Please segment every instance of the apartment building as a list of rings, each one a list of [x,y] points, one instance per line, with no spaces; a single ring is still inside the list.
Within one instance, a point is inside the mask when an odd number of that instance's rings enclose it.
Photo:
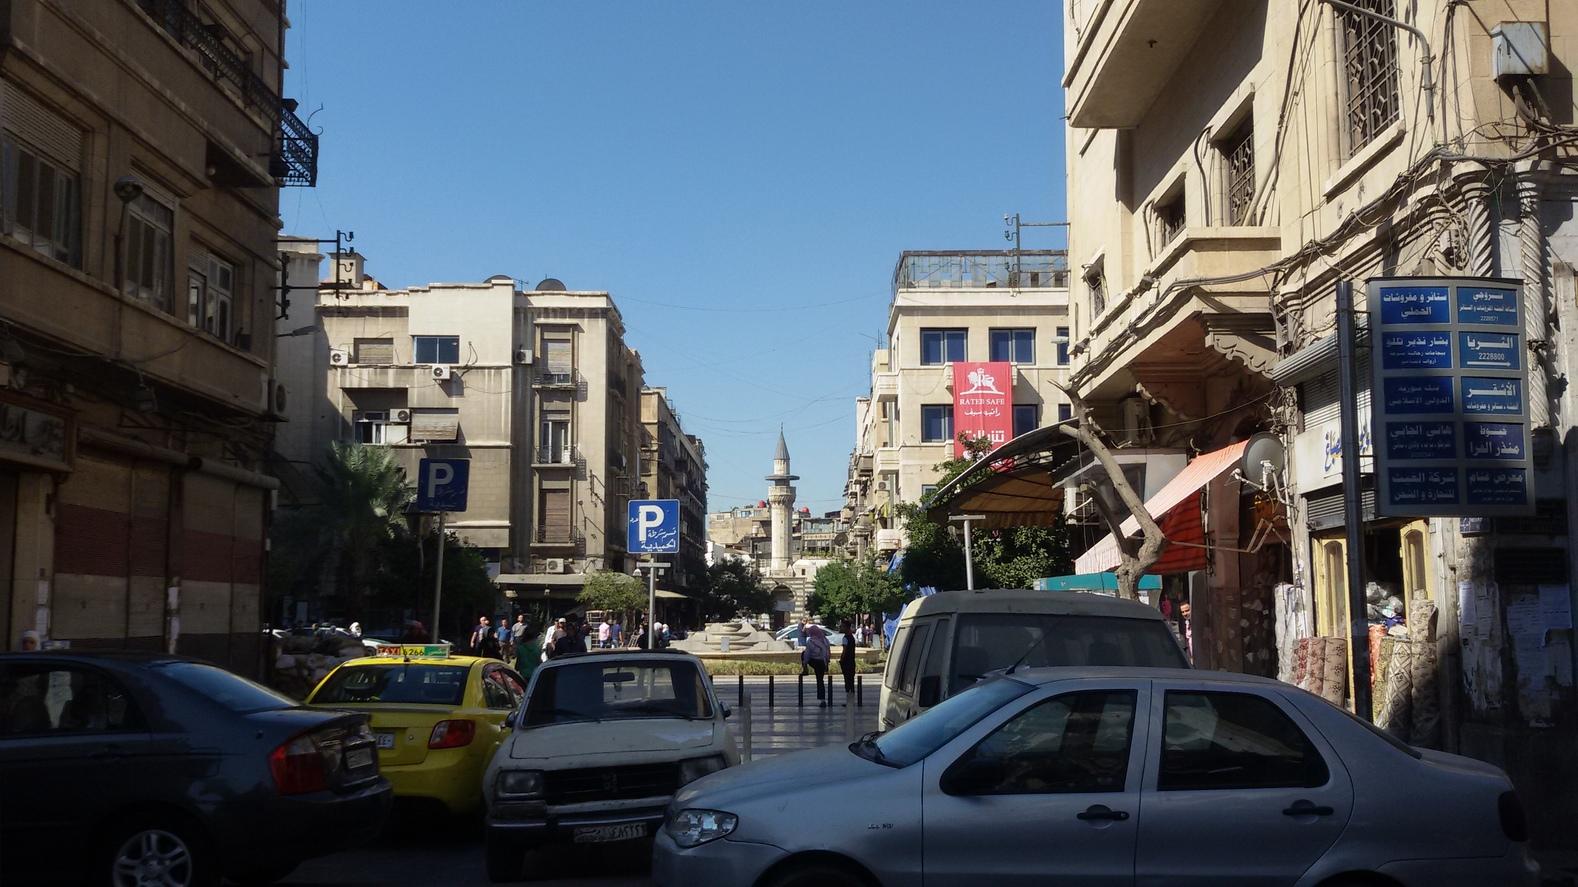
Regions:
[[[919,503],[936,488],[937,465],[957,455],[959,433],[990,436],[995,444],[1070,416],[1070,403],[1057,387],[1067,381],[1070,337],[1068,267],[1063,251],[905,251],[896,263],[884,347],[873,351],[870,394],[856,399],[856,446],[852,452],[846,489],[846,515],[850,522],[848,549],[852,552],[890,554],[903,546],[903,531],[893,507],[900,503]],[[991,404],[980,404],[978,390],[992,393]]]
[[[11,650],[25,631],[36,631],[48,645],[177,650],[256,674],[266,527],[274,480],[259,471],[286,395],[273,377],[279,187],[314,184],[318,146],[280,92],[285,15],[275,0],[106,0],[89,4],[18,0],[0,5],[0,439],[0,635]]]
[[[1574,719],[1570,576],[1578,521],[1570,445],[1575,394],[1559,381],[1575,371],[1573,262],[1578,259],[1572,136],[1576,114],[1572,76],[1578,7],[1527,0],[1355,0],[1353,9],[1325,2],[1266,4],[1156,0],[1068,0],[1065,34],[1070,255],[1076,276],[1071,383],[1107,427],[1138,414],[1156,442],[1201,454],[1186,470],[1206,503],[1190,523],[1206,543],[1176,577],[1193,604],[1196,664],[1292,677],[1295,645],[1309,636],[1346,638],[1350,656],[1363,656],[1377,641],[1349,636],[1345,502],[1361,499],[1364,572],[1384,600],[1397,597],[1415,643],[1440,665],[1423,692],[1442,716],[1407,739],[1488,758],[1507,767],[1534,808],[1573,813],[1577,779],[1557,746]],[[1532,516],[1388,518],[1376,503],[1369,413],[1368,344],[1359,383],[1361,489],[1343,488],[1335,339],[1337,281],[1363,281],[1378,278],[1507,278],[1522,290],[1531,462]],[[1277,436],[1287,449],[1287,468],[1262,492],[1232,477],[1244,445],[1258,431]],[[1115,544],[1098,544],[1079,561],[1080,572],[1114,566]],[[1375,683],[1376,708],[1396,687],[1384,674]],[[1570,844],[1571,837],[1547,828],[1536,840]]]
[[[661,579],[672,590],[680,593],[699,588],[705,580],[707,529],[707,490],[705,448],[700,438],[685,432],[665,389],[648,387],[640,391],[642,429],[640,498],[673,499],[680,503],[680,552]]]

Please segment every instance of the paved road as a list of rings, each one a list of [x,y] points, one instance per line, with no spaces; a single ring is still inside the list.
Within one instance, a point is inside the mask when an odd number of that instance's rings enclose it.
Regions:
[[[392,884],[436,884],[470,887],[489,884],[484,866],[480,822],[475,818],[451,821],[436,827],[429,817],[404,816],[397,819],[386,836],[372,846],[307,862],[283,883],[297,887],[363,887]],[[841,683],[834,696],[837,701],[832,708],[816,707],[814,681],[808,678],[804,689],[808,707],[797,707],[796,679],[774,680],[774,707],[768,708],[766,678],[747,678],[753,756],[759,759],[844,741],[848,724]],[[549,879],[532,883],[553,887],[651,885],[644,847],[616,851],[575,848],[548,858],[539,854],[532,863],[542,865]],[[867,675],[863,706],[854,707],[856,735],[876,728],[877,676]],[[718,678],[716,683],[719,699],[736,710],[730,720],[737,735],[744,730],[745,717],[739,707],[737,678]]]

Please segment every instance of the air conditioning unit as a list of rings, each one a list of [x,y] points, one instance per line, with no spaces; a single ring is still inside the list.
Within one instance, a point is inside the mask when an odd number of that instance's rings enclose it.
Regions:
[[[288,390],[284,383],[270,377],[267,384],[266,394],[268,399],[267,408],[268,414],[271,418],[284,419],[288,403]]]
[[[436,365],[430,367],[431,375],[434,380],[450,380],[452,373],[452,368],[447,365]]]
[[[548,573],[561,574],[565,572],[566,561],[562,558],[548,558],[543,560],[544,568],[544,572]]]
[[[523,365],[531,365],[533,362],[533,350],[526,348],[517,348],[515,354],[515,363]]]
[[[397,424],[408,424],[411,422],[412,414],[410,409],[396,409],[391,411],[391,421]]]
[[[330,354],[330,362],[331,366],[349,366],[351,356],[349,352],[341,349],[331,349]]]

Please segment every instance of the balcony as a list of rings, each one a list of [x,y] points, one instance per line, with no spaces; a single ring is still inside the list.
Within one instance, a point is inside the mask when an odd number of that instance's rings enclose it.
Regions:
[[[557,446],[559,447],[540,447],[533,450],[533,456],[532,467],[537,468],[574,468],[579,464],[580,456],[574,447]]]
[[[1221,6],[1224,0],[1099,0],[1079,5],[1090,12],[1082,28],[1069,27],[1070,34],[1078,32],[1078,42],[1064,51],[1068,60],[1064,78],[1070,126],[1086,129],[1135,128],[1166,86],[1173,81],[1178,68]]]
[[[535,530],[532,544],[536,546],[577,546],[584,538],[579,531],[566,527],[538,525]]]
[[[245,106],[259,113],[272,124],[275,140],[269,158],[268,170],[281,187],[315,187],[317,171],[318,139],[295,114],[297,105],[294,99],[282,99],[267,82],[254,71],[248,61],[227,43],[222,28],[205,22],[187,6],[186,0],[138,0],[138,4],[147,15],[179,44],[193,51],[202,67],[221,84],[228,83]]]
[[[533,376],[531,383],[533,388],[544,389],[573,389],[577,387],[577,374],[573,369],[565,371],[545,371],[537,373]]]
[[[986,289],[990,288],[1019,289],[1067,289],[1069,277],[1066,252],[1061,250],[952,250],[948,251],[903,251],[895,267],[892,283],[893,294],[910,289]]]

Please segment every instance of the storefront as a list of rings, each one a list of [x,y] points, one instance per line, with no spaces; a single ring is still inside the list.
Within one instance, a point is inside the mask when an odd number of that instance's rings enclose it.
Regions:
[[[4,637],[4,649],[18,649],[22,632],[32,630],[47,638],[49,634],[53,534],[50,506],[58,477],[70,476],[74,461],[75,424],[69,413],[53,405],[12,391],[0,389],[0,637]]]

